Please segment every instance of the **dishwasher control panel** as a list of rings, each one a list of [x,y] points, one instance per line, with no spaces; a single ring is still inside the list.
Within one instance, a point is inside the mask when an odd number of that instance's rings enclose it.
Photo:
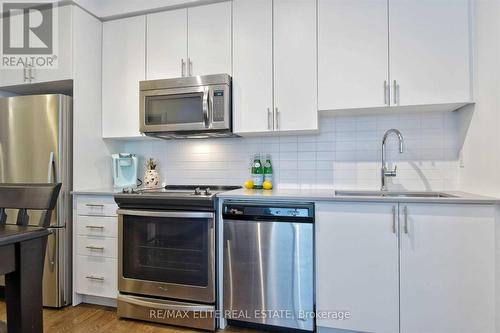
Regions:
[[[294,220],[305,220],[302,222],[311,222],[314,217],[314,203],[271,203],[247,202],[237,201],[239,202],[228,202],[223,205],[223,214],[224,218],[237,219],[264,220],[268,219],[273,220],[277,220],[286,219],[287,221]]]

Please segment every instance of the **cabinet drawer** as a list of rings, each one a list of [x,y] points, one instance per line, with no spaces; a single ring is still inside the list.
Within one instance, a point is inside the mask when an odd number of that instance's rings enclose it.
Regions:
[[[99,257],[117,258],[117,239],[113,238],[90,236],[77,236],[76,243],[76,249],[78,255],[85,255]]]
[[[82,196],[77,199],[76,209],[78,215],[106,216],[117,216],[116,210],[117,212],[118,207],[114,201],[113,197],[104,197],[86,196]]]
[[[117,260],[111,258],[97,257],[77,255],[76,280],[76,291],[81,294],[112,298],[116,298],[117,294]]]
[[[117,237],[117,232],[118,226],[117,217],[90,216],[77,216],[76,227],[77,235],[86,236]]]

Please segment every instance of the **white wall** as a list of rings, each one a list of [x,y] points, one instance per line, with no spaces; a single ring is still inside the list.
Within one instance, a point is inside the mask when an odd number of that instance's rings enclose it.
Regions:
[[[141,166],[149,156],[158,159],[163,181],[169,184],[228,184],[241,185],[245,179],[249,178],[249,166],[253,153],[272,153],[276,182],[280,187],[293,188],[359,188],[378,189],[380,185],[381,138],[386,130],[393,127],[400,129],[405,138],[405,154],[397,154],[397,143],[390,139],[388,156],[390,161],[398,160],[398,176],[389,187],[393,189],[431,190],[456,189],[458,181],[458,154],[460,142],[458,126],[458,113],[454,113],[423,113],[361,117],[320,117],[320,134],[313,135],[202,140],[186,140],[166,141],[155,139],[144,141],[129,142],[125,144],[125,151],[139,154]],[[143,168],[138,175],[142,178]]]
[[[500,1],[492,0],[474,0],[474,14],[475,63],[474,92],[476,104],[461,111],[461,125],[465,140],[463,146],[463,167],[460,171],[460,188],[466,191],[496,196],[500,196]]]
[[[112,179],[110,154],[120,147],[121,142],[109,143],[103,142],[101,131],[101,45],[102,23],[74,5],[73,10],[74,29],[73,46],[74,97],[73,102],[74,114],[73,139],[74,143],[73,162],[73,186],[74,190],[109,187],[112,183]]]

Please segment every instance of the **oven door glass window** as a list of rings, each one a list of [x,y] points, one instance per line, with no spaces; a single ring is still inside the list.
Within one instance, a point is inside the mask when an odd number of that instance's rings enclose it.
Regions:
[[[152,96],[146,97],[145,106],[145,125],[171,125],[184,124],[199,123],[203,122],[203,92],[198,93],[193,93],[157,96]]]
[[[195,218],[125,216],[123,223],[123,276],[126,278],[203,287],[207,287],[208,283],[211,221],[209,219]]]

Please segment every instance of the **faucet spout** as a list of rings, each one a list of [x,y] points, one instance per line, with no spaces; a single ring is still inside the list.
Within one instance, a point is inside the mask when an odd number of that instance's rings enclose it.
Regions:
[[[397,136],[399,144],[399,153],[403,153],[404,149],[404,140],[402,135],[399,130],[393,128],[386,131],[383,137],[382,142],[382,158],[381,163],[382,161],[381,176],[381,191],[387,191],[386,181],[386,177],[395,177],[396,175],[397,166],[395,166],[393,170],[388,170],[388,165],[386,161],[386,143],[389,136],[393,134]]]

